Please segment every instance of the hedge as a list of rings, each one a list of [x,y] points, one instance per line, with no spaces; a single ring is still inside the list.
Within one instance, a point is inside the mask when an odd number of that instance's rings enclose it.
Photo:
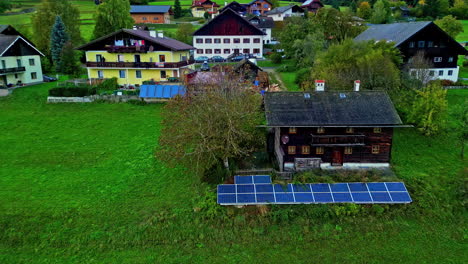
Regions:
[[[95,87],[91,87],[87,86],[85,87],[61,87],[53,88],[49,90],[49,96],[62,97],[82,97],[96,94],[97,92]]]

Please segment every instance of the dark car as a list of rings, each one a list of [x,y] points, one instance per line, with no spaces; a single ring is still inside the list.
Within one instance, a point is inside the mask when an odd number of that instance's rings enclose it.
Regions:
[[[45,75],[43,75],[43,81],[46,82],[50,82],[57,81],[57,78],[52,77]]]
[[[202,56],[195,58],[195,62],[200,63],[202,63],[209,60],[209,58],[205,56]]]
[[[234,56],[236,57],[231,58],[231,61],[235,62],[242,61],[244,59],[248,59],[249,57],[245,55],[237,55],[239,56]]]
[[[220,56],[213,56],[211,59],[212,62],[223,62],[226,60],[222,57]]]
[[[201,66],[200,69],[200,71],[210,71],[210,67],[207,62],[206,60]]]

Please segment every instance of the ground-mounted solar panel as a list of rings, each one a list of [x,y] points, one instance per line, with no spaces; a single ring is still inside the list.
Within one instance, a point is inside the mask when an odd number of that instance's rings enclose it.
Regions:
[[[271,184],[271,178],[266,175],[255,175],[251,176],[235,176],[234,180],[235,184],[226,184],[218,185],[218,203],[222,205],[248,205],[271,204],[308,204],[331,203],[356,203],[360,204],[389,203],[408,203],[412,202],[411,198],[404,184],[400,182],[344,183],[334,183],[288,184],[284,185],[276,184]]]

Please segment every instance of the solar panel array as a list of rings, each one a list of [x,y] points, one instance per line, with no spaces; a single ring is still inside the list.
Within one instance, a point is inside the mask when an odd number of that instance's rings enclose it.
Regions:
[[[275,184],[271,184],[271,177],[264,175],[258,176],[235,176],[235,183],[218,185],[218,204],[225,205],[247,205],[270,204],[308,204],[331,203],[348,203],[369,204],[390,203],[388,204],[407,203],[413,202],[403,182],[378,182],[364,183],[360,182],[352,183],[337,183],[289,184],[285,185]]]
[[[176,96],[177,95],[184,95],[185,93],[185,87],[181,85],[142,85],[140,88],[140,94],[139,96],[143,98],[155,98],[168,99]]]

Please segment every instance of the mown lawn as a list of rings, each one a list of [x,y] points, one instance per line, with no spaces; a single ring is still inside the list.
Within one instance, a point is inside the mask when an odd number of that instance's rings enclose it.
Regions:
[[[129,104],[45,104],[46,91],[56,84],[45,84],[16,90],[10,97],[0,99],[0,149],[0,263],[312,263],[466,263],[467,259],[461,204],[456,202],[460,190],[463,165],[459,158],[454,135],[444,133],[432,138],[423,137],[413,129],[400,129],[396,131],[393,158],[396,174],[406,182],[414,200],[412,204],[404,206],[383,206],[384,213],[334,217],[324,217],[332,210],[343,208],[316,205],[271,207],[271,216],[259,216],[244,214],[245,210],[227,210],[210,202],[200,203],[203,188],[188,170],[166,167],[154,158],[163,110],[161,105],[136,106]],[[450,91],[450,105],[459,104],[468,98],[468,91]],[[216,220],[204,219],[207,205]]]

